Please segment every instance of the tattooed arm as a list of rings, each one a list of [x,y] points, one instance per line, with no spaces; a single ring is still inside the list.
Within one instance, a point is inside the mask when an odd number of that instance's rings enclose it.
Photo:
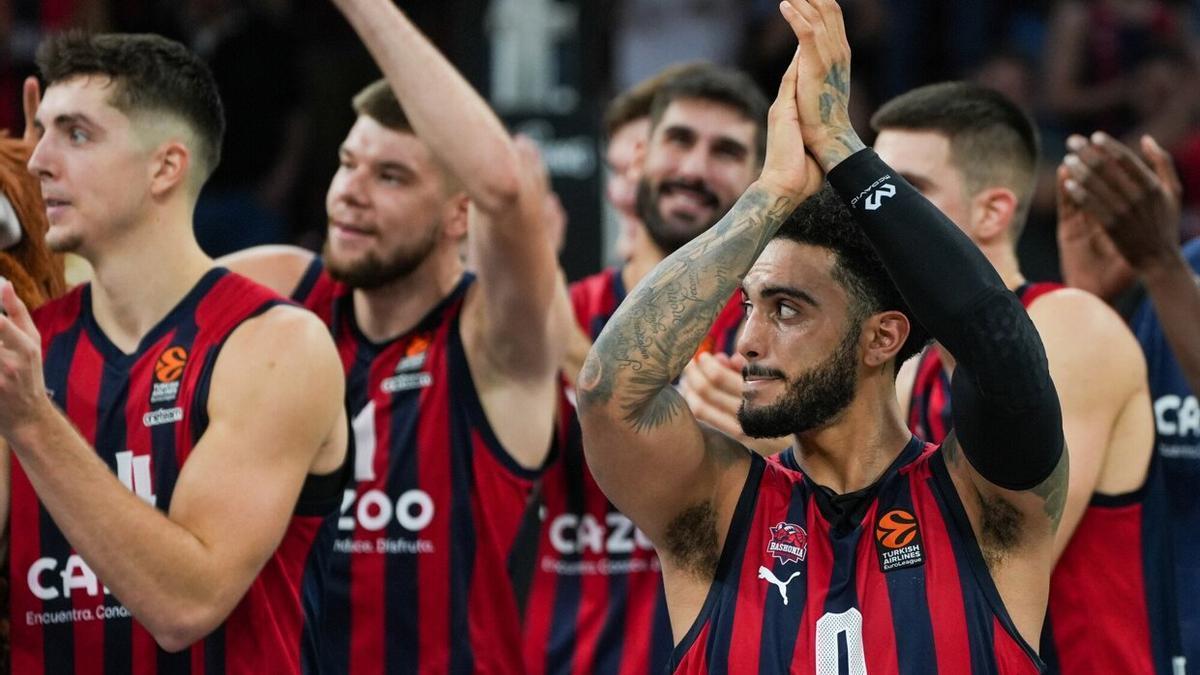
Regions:
[[[699,425],[672,384],[689,361],[743,275],[795,206],[817,190],[823,178],[814,160],[806,156],[795,109],[795,61],[785,74],[768,119],[768,146],[762,174],[719,223],[664,260],[633,291],[606,326],[589,353],[578,381],[579,407],[588,462],[598,483],[617,507],[630,516],[657,545],[666,562],[709,575],[750,462],[748,453],[733,441]],[[673,523],[688,530],[689,536],[672,536]],[[689,539],[702,542],[699,547],[687,544]]]

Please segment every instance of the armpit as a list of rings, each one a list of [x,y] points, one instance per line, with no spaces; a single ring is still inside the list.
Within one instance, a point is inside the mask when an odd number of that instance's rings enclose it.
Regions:
[[[1021,544],[1021,533],[1024,517],[1016,507],[1000,496],[988,496],[977,492],[980,506],[980,549],[990,570],[1002,562],[1006,556]]]
[[[711,579],[715,574],[720,555],[716,525],[716,511],[710,503],[705,502],[686,508],[673,518],[666,529],[663,551],[680,569],[703,579]]]

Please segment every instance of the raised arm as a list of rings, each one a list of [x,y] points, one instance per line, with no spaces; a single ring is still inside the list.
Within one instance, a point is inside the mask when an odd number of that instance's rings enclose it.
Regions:
[[[672,384],[687,364],[743,276],[795,206],[817,190],[823,180],[817,167],[804,151],[794,104],[796,61],[785,75],[768,117],[768,146],[762,174],[718,223],[660,263],[624,301],[595,342],[578,380],[580,414],[588,463],[601,488],[656,544],[661,555],[679,566],[709,573],[732,507],[727,498],[732,492],[734,500],[748,469],[748,455],[739,445],[712,430],[703,431]],[[671,525],[681,519],[700,526],[715,539],[691,543],[672,540]]]
[[[520,149],[479,94],[394,4],[387,0],[335,0],[363,40],[404,109],[414,131],[469,195],[473,211],[468,242],[485,299],[479,306],[479,345],[487,353],[485,366],[509,377],[540,379],[558,367],[559,341],[548,339],[546,330],[553,295],[557,265],[541,219],[545,187],[540,165],[530,147]]]
[[[78,553],[165,650],[181,650],[214,630],[234,609],[279,544],[291,519],[307,473],[332,473],[344,462],[347,428],[342,407],[343,374],[327,330],[315,317],[292,307],[278,307],[242,325],[228,338],[214,369],[209,400],[209,425],[181,470],[166,514],[121,484],[108,466],[50,401],[43,385],[38,333],[8,283],[2,283],[0,293],[10,317],[0,317],[0,359],[6,364],[0,379],[0,432],[9,442],[42,503]]]
[[[1183,256],[1179,243],[1180,202],[1181,186],[1169,155],[1153,138],[1146,136],[1141,140],[1142,150],[1150,165],[1138,158],[1130,149],[1106,134],[1096,133],[1089,142],[1081,137],[1073,137],[1066,166],[1071,175],[1070,194],[1076,205],[1097,220],[1104,228],[1106,237],[1138,275],[1152,301],[1172,350],[1194,392],[1200,391],[1200,321],[1200,293],[1195,274]]]
[[[880,256],[891,277],[921,324],[954,356],[957,364],[952,385],[957,439],[944,444],[950,470],[963,480],[957,487],[969,512],[979,512],[981,501],[1004,502],[999,508],[1020,517],[1010,547],[1028,537],[1048,544],[1062,512],[1066,483],[1066,454],[1063,450],[1061,413],[1040,339],[1026,312],[976,246],[935,207],[863,145],[850,124],[847,106],[849,86],[849,52],[840,10],[836,0],[790,0],[791,10],[784,12],[801,42],[802,60],[810,66],[800,70],[798,108],[807,148],[818,160]],[[995,533],[977,526],[985,547]]]

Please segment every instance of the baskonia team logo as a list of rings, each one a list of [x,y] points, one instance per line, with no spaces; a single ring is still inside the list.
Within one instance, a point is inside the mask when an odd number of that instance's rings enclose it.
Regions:
[[[770,528],[771,540],[767,546],[767,552],[784,564],[789,563],[802,562],[806,559],[808,534],[801,526],[785,522],[781,522]]]

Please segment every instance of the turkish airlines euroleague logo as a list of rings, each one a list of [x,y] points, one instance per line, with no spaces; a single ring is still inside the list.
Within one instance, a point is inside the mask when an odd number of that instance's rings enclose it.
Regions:
[[[174,401],[177,397],[181,379],[188,359],[188,352],[183,346],[172,346],[163,351],[156,362],[154,368],[154,380],[150,400],[152,404]]]
[[[881,572],[888,572],[923,564],[923,554],[918,522],[912,513],[903,509],[892,509],[880,516],[876,524],[875,536]]]

